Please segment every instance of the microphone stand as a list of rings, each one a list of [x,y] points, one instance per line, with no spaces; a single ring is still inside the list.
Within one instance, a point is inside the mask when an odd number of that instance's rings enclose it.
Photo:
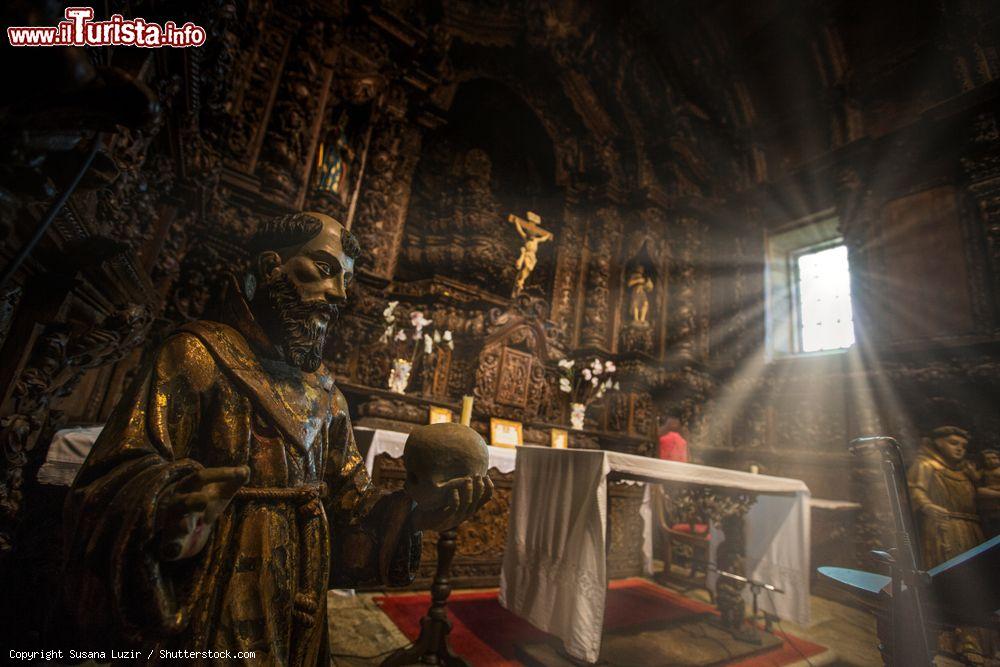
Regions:
[[[932,659],[927,637],[927,625],[925,615],[927,573],[919,569],[914,542],[915,535],[903,460],[899,443],[893,438],[885,436],[860,437],[851,441],[850,451],[855,455],[873,451],[878,454],[881,469],[886,484],[893,521],[895,547],[892,552],[872,551],[873,557],[890,566],[892,599],[891,608],[892,664],[901,667],[930,667]]]

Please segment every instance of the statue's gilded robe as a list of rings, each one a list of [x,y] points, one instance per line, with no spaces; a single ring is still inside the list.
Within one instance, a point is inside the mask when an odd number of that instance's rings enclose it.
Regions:
[[[411,501],[401,493],[377,494],[357,450],[343,397],[326,373],[304,373],[285,364],[260,358],[235,328],[214,322],[195,322],[168,339],[113,414],[74,483],[66,503],[67,559],[64,597],[82,638],[102,647],[131,645],[144,648],[257,652],[252,664],[327,665],[326,590],[374,581],[398,586],[409,582],[420,558],[420,534],[410,528]],[[163,489],[199,467],[248,465],[251,477],[217,521],[205,550],[192,558],[171,562],[158,559],[153,520]]]
[[[917,519],[923,568],[931,568],[976,546],[984,540],[979,518],[976,512],[976,487],[963,468],[951,468],[933,448],[923,446],[908,472],[908,483],[912,506]],[[949,514],[942,516],[924,510],[930,503],[947,509]]]

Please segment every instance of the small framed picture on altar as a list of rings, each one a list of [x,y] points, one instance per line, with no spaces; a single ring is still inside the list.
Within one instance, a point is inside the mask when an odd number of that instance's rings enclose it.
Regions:
[[[491,446],[514,447],[523,445],[523,437],[522,424],[519,422],[496,418],[490,418]]]
[[[429,409],[429,424],[444,423],[449,423],[454,421],[454,414],[452,410],[443,407],[431,406]]]
[[[551,448],[557,448],[568,449],[568,433],[565,429],[551,428]]]

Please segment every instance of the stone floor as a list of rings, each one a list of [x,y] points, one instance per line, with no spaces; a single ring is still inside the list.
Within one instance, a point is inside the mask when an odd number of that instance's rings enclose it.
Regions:
[[[686,667],[711,667],[744,659],[780,647],[782,640],[770,634],[762,634],[759,643],[742,641],[723,628],[716,617],[706,614],[668,621],[655,621],[617,630],[606,630],[602,639],[600,665],[604,667],[635,667],[639,665]],[[566,655],[561,640],[551,637],[544,641],[526,642],[518,646],[518,656],[528,667],[576,667],[579,663]]]
[[[372,600],[380,595],[368,594],[345,596],[332,592],[329,596],[330,639],[333,665],[337,667],[358,667],[364,665],[378,665],[392,650],[409,644],[407,639]],[[822,664],[840,667],[876,667],[882,664],[876,646],[874,620],[866,613],[820,597],[813,596],[811,606],[812,625],[808,628],[802,628],[790,622],[783,622],[779,629],[831,648],[832,652],[801,662],[802,667],[818,667]],[[707,602],[707,593],[703,591],[687,591],[687,596]]]
[[[839,667],[877,667],[883,665],[878,651],[874,618],[868,613],[825,598],[813,595],[810,604],[811,626],[804,628],[790,621],[783,621],[777,629],[833,649],[833,653],[819,664],[830,664]],[[709,596],[705,590],[685,591],[689,597],[709,603]],[[811,659],[811,665],[817,665],[817,659]]]
[[[336,667],[359,667],[379,664],[387,655],[397,648],[409,645],[409,641],[382,610],[374,602],[374,598],[380,596],[372,594],[346,595],[338,591],[329,591],[328,599],[329,634],[332,664]]]

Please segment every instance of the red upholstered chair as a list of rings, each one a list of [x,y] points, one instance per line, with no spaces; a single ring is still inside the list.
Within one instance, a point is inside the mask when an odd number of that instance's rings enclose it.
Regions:
[[[698,517],[671,517],[669,500],[661,485],[651,485],[651,499],[653,514],[653,529],[658,535],[659,549],[658,554],[664,565],[663,571],[657,575],[658,579],[674,579],[672,568],[676,558],[675,551],[680,552],[681,557],[688,562],[689,573],[687,579],[682,582],[708,590],[706,579],[708,562],[710,555],[710,526]],[[678,522],[687,519],[686,523]]]

